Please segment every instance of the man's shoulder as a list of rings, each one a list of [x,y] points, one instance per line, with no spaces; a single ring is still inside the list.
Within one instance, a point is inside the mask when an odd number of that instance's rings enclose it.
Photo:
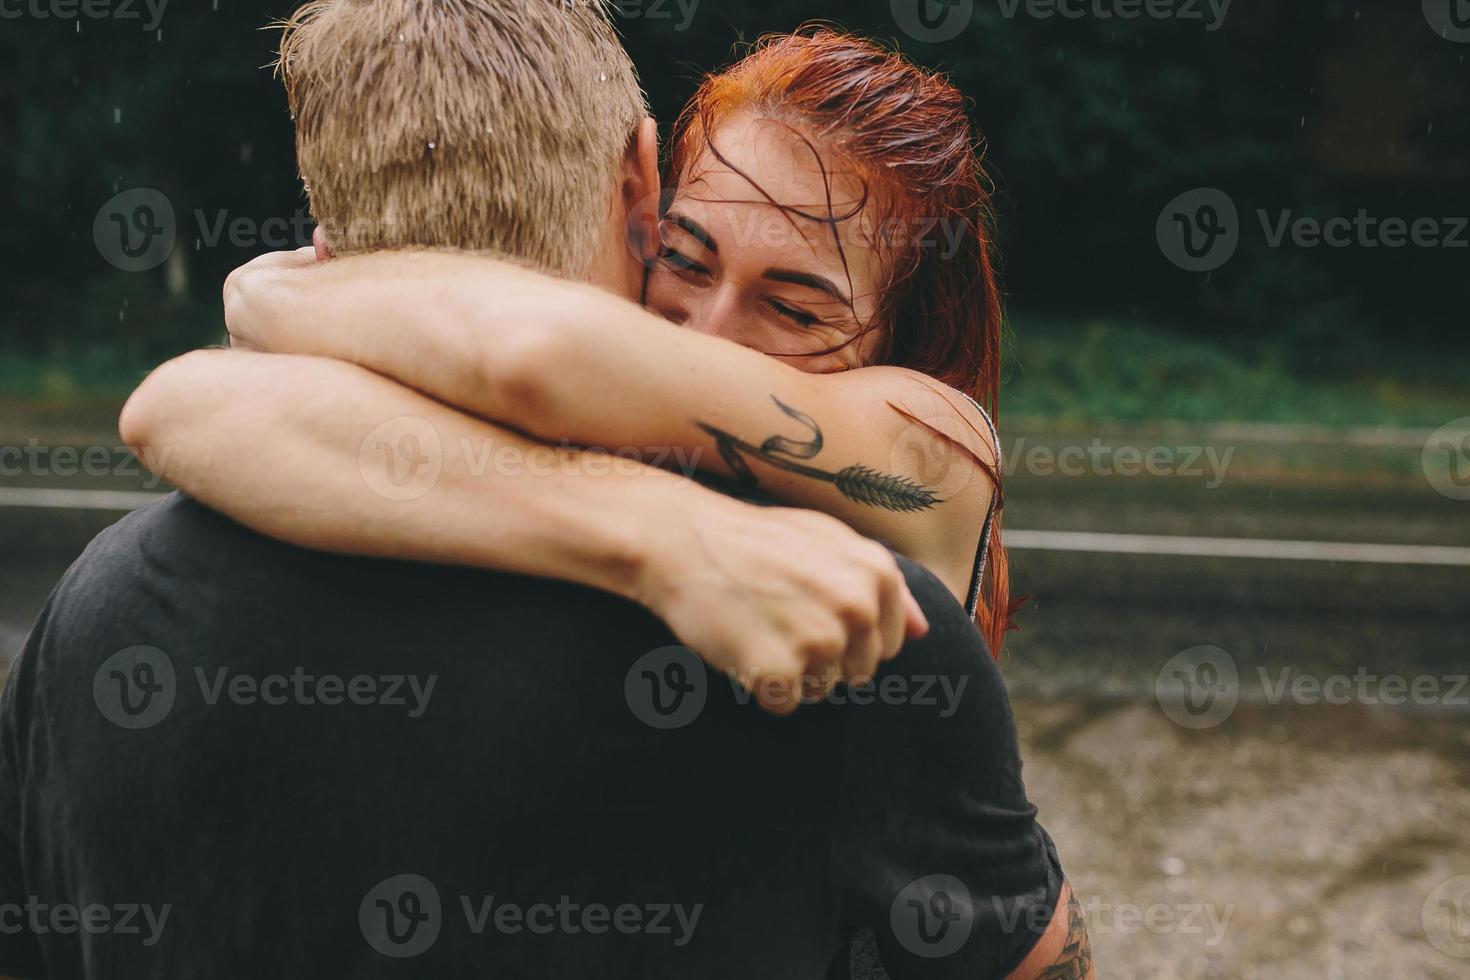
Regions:
[[[97,535],[65,574],[60,591],[104,586],[143,588],[164,579],[185,590],[210,588],[226,584],[237,590],[277,585],[284,591],[314,582],[329,582],[377,573],[401,578],[415,570],[449,575],[460,570],[310,551],[266,537],[177,491],[132,512]]]
[[[196,607],[196,616],[224,621],[265,611],[275,616],[352,616],[376,608],[382,615],[431,606],[464,619],[500,614],[516,619],[516,608],[605,606],[612,598],[570,584],[488,571],[399,560],[340,555],[301,548],[262,535],[178,492],[134,511],[96,536],[65,574],[48,602],[47,613],[112,621],[148,610],[168,619],[183,606]]]
[[[148,546],[185,547],[195,541],[227,546],[231,538],[242,539],[249,532],[182,494],[174,492],[132,511],[99,533],[88,545],[74,567],[86,570],[104,570],[127,564],[140,556]]]
[[[923,564],[900,555],[895,555],[898,564],[915,599],[923,611],[930,625],[930,633],[921,641],[910,643],[896,663],[901,665],[906,658],[922,662],[926,669],[934,669],[941,665],[950,670],[975,671],[986,676],[986,683],[1001,684],[998,668],[972,618],[944,583]]]

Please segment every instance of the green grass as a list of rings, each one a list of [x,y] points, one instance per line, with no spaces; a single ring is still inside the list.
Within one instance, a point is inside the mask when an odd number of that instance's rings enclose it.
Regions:
[[[1108,320],[1072,320],[1022,315],[1013,318],[1007,352],[1003,410],[1007,417],[1094,423],[1100,421],[1135,422],[1166,420],[1197,423],[1231,421],[1303,423],[1337,426],[1390,425],[1431,428],[1470,413],[1470,383],[1449,358],[1419,357],[1388,350],[1354,350],[1352,376],[1342,369],[1316,376],[1311,373],[1312,352],[1300,341],[1266,344],[1183,337],[1160,327]],[[54,401],[126,395],[152,365],[141,356],[98,345],[63,358],[28,356],[0,349],[0,396]]]
[[[1470,383],[1456,379],[1450,365],[1426,361],[1387,350],[1367,350],[1351,375],[1314,376],[1297,365],[1312,358],[1298,346],[1257,344],[1250,349],[1221,340],[1181,337],[1158,327],[1102,320],[1074,321],[1018,316],[1011,323],[1001,409],[1010,417],[1096,422],[1102,420],[1129,422],[1164,420],[1199,423],[1234,421],[1353,426],[1437,427],[1450,419],[1470,414]]]
[[[61,401],[126,395],[136,386],[150,366],[106,348],[95,348],[62,358],[19,354],[0,349],[0,397]]]

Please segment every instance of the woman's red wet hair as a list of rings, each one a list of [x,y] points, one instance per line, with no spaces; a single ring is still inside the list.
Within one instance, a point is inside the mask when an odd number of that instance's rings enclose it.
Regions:
[[[790,126],[804,138],[818,158],[835,154],[865,182],[868,227],[901,230],[882,250],[889,282],[873,327],[883,331],[875,363],[907,367],[969,394],[996,417],[1000,383],[1002,305],[993,251],[991,203],[979,141],[972,128],[963,95],[947,80],[870,41],[820,26],[789,34],[766,36],[741,61],[705,80],[674,126],[669,182],[671,189],[706,150],[721,157],[712,135],[722,121],[747,111]],[[995,455],[979,461],[995,486],[994,522],[977,620],[996,657],[1011,623],[1008,561],[999,535],[1003,495]],[[832,224],[857,217],[863,206],[845,214],[808,214],[771,201],[792,216]]]

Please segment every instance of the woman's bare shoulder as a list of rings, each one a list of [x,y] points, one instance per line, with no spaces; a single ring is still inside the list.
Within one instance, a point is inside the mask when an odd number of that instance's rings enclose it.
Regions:
[[[997,430],[987,411],[968,394],[916,371],[901,367],[880,366],[860,369],[833,376],[860,398],[881,400],[899,420],[904,431],[912,430],[917,440],[921,432],[965,456],[982,469],[999,473],[1001,466],[1001,449]]]

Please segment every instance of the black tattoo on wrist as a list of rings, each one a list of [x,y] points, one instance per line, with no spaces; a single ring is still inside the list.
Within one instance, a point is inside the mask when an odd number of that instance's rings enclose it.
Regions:
[[[700,428],[714,438],[722,458],[734,473],[737,483],[747,487],[755,487],[760,484],[748,465],[747,456],[788,472],[830,483],[844,496],[858,503],[904,513],[928,510],[944,502],[927,488],[905,477],[884,473],[862,465],[851,466],[834,473],[800,462],[815,458],[823,449],[823,437],[820,427],[811,417],[787,405],[773,395],[773,400],[780,410],[810,430],[811,438],[804,441],[774,435],[757,446],[717,428],[696,420]]]

